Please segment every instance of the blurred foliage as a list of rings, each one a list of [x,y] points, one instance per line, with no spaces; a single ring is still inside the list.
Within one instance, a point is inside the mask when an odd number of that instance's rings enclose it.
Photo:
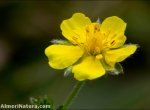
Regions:
[[[64,77],[63,70],[55,70],[50,68],[47,63],[48,61],[44,53],[44,49],[51,44],[50,42],[53,38],[64,39],[61,33],[60,24],[64,19],[70,18],[74,12],[83,12],[95,22],[99,16],[101,23],[106,17],[114,15],[121,17],[127,24],[126,35],[128,39],[127,43],[131,42],[140,45],[138,51],[132,56],[122,63],[124,69],[124,73],[117,76],[107,75],[95,80],[89,82],[85,85],[77,98],[71,106],[72,109],[100,109],[98,108],[107,109],[150,109],[150,94],[149,96],[150,88],[150,76],[149,72],[150,62],[150,51],[149,47],[150,41],[150,33],[149,29],[150,21],[150,2],[146,1],[134,0],[129,1],[117,0],[113,1],[109,0],[105,1],[67,1],[69,0],[61,1],[27,1],[0,1],[0,74],[0,103],[13,104],[21,103],[24,104],[29,103],[29,97],[37,97],[46,95],[54,100],[56,106],[61,105],[73,86],[76,82],[72,75],[70,76]]]
[[[53,110],[54,109],[53,106],[53,101],[51,100],[46,96],[42,97],[36,98],[31,97],[30,100],[31,104],[39,106],[42,105],[46,106],[50,106],[50,108],[48,107],[39,108],[38,110]]]

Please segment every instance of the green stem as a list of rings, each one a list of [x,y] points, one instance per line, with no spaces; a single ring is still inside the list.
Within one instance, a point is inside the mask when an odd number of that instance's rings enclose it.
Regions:
[[[70,94],[67,98],[63,105],[63,108],[61,109],[66,110],[67,109],[73,100],[77,95],[79,92],[81,88],[84,84],[85,81],[78,81],[74,87]]]

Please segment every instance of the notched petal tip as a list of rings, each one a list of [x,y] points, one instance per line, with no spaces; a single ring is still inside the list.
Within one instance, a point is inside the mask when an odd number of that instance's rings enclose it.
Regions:
[[[105,33],[109,31],[116,32],[123,32],[123,34],[126,28],[127,23],[126,23],[120,18],[116,16],[112,16],[107,18],[102,22],[101,29],[101,31]]]
[[[82,40],[85,41],[85,36],[86,36],[84,31],[84,27],[85,27],[91,23],[90,19],[83,14],[81,13],[76,13],[74,14],[73,14],[71,18],[64,20],[62,22],[60,26],[60,27],[62,31],[63,36],[67,39],[72,43],[75,44],[77,43],[75,39],[73,38],[78,38],[78,42],[82,42]]]
[[[63,31],[74,30],[81,27],[85,26],[91,23],[91,20],[86,16],[82,13],[76,13],[74,14],[73,14],[71,18],[64,20],[62,22],[60,26],[61,30]]]

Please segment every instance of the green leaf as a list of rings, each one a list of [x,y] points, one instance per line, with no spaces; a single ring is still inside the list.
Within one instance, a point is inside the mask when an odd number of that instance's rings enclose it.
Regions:
[[[36,98],[31,97],[30,100],[31,104],[39,106],[41,105],[48,106],[50,107],[44,108],[38,108],[38,110],[53,110],[53,102],[50,98],[49,100],[46,96],[42,97]]]

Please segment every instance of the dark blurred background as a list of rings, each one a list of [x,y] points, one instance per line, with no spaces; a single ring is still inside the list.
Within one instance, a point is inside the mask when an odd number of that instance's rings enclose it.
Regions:
[[[67,1],[29,1],[6,1],[0,1],[0,103],[13,104],[21,103],[22,104],[30,103],[29,100],[30,97],[37,97],[46,95],[49,97],[53,98],[56,106],[63,103],[64,100],[71,90],[76,81],[72,76],[66,77],[63,76],[63,70],[54,70],[48,66],[48,60],[44,54],[44,49],[50,45],[50,40],[59,38],[63,38],[60,28],[60,24],[62,20],[70,18],[74,12],[81,12],[90,17],[92,21],[96,21],[98,16],[102,22],[107,17],[115,15],[121,17],[127,24],[126,34],[127,38],[127,43],[133,43],[141,45],[139,47],[135,54],[122,63],[124,70],[124,74],[118,75],[119,76],[106,75],[98,79],[87,82],[81,91],[79,95],[74,101],[70,108],[75,109],[150,109],[150,75],[149,71],[150,63],[150,18],[150,2],[146,1],[134,0],[128,1],[110,0],[102,1],[104,0],[94,1]]]

